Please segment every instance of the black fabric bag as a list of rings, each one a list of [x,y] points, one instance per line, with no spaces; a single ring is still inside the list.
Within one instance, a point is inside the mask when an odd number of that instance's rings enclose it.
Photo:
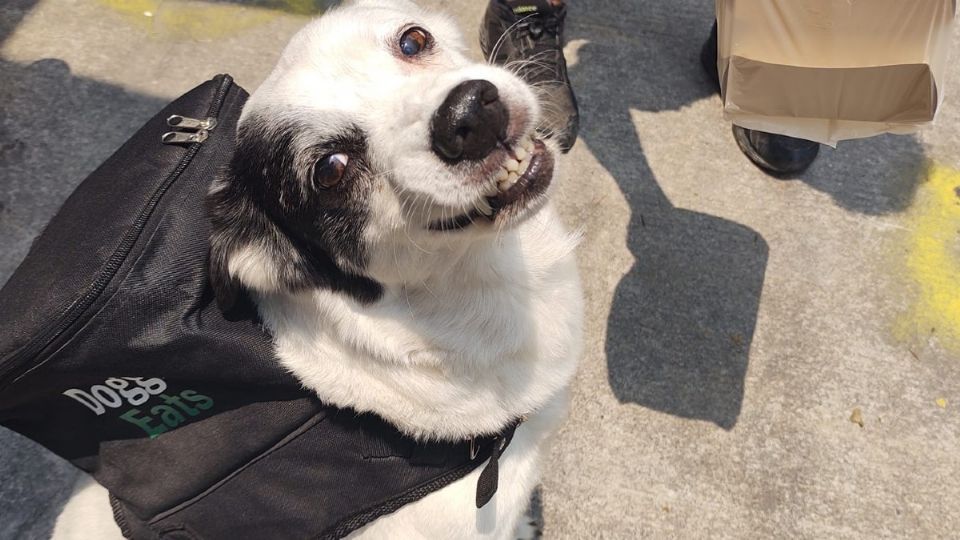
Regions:
[[[456,443],[416,443],[376,416],[325,406],[280,367],[252,308],[226,317],[218,310],[207,277],[209,227],[202,202],[214,174],[232,157],[237,119],[248,94],[224,74],[183,95],[153,118],[73,192],[0,293],[0,423],[44,445],[93,476],[110,491],[115,516],[126,537],[191,539],[338,538],[464,476],[504,447],[513,431]],[[488,480],[477,497],[485,502],[492,493]],[[496,459],[492,459],[493,486],[496,490]]]

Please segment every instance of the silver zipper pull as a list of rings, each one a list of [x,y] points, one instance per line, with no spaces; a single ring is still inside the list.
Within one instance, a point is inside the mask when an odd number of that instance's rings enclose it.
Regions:
[[[205,130],[201,130],[196,132],[168,132],[162,135],[162,144],[179,144],[202,143],[208,138],[209,133]]]
[[[180,115],[171,115],[167,120],[167,124],[171,127],[188,130],[195,130],[212,131],[217,125],[217,118],[210,117],[203,119],[198,119],[187,117]]]

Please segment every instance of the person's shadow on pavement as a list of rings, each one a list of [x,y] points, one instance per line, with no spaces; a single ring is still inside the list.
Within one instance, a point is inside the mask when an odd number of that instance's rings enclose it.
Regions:
[[[725,219],[674,207],[659,186],[647,162],[630,111],[672,111],[715,94],[715,88],[699,64],[699,53],[714,17],[713,3],[635,2],[627,0],[597,0],[587,9],[571,2],[566,34],[568,41],[586,39],[570,75],[581,106],[581,140],[615,179],[632,209],[626,245],[637,261],[616,287],[608,322],[606,350],[609,382],[618,399],[685,418],[705,420],[729,430],[736,425],[744,395],[744,383],[768,258],[768,245],[756,231]],[[839,177],[827,154],[811,170],[795,179],[830,194],[841,207],[867,214],[881,214],[904,210],[912,199],[922,165],[922,151],[914,137],[884,137],[848,144],[837,158],[864,165],[854,177]],[[705,168],[704,182],[723,182],[723,173]],[[687,141],[676,140],[677,150],[697,160]],[[753,167],[744,158],[743,167]]]
[[[750,347],[767,263],[768,244],[753,230],[728,220],[674,207],[664,194],[648,164],[630,114],[630,108],[651,111],[675,110],[714,93],[697,60],[702,39],[708,34],[711,21],[709,8],[699,9],[667,3],[646,3],[630,8],[630,2],[606,2],[605,13],[618,13],[617,18],[606,18],[604,27],[594,26],[587,17],[578,21],[579,9],[570,14],[567,40],[582,38],[591,41],[579,49],[579,62],[570,70],[583,118],[580,136],[589,149],[615,179],[632,209],[626,245],[637,261],[616,288],[609,317],[606,348],[609,383],[618,399],[682,417],[709,421],[730,430],[739,416]],[[705,181],[722,181],[714,171],[704,170]],[[677,140],[678,150],[687,143]]]

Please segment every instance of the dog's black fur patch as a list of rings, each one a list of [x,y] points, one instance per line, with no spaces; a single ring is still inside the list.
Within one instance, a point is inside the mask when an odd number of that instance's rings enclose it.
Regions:
[[[251,115],[240,125],[236,151],[227,170],[222,173],[206,202],[212,225],[211,237],[210,278],[221,309],[227,311],[241,299],[241,284],[227,272],[228,257],[247,246],[260,250],[276,266],[278,287],[289,292],[318,287],[345,293],[364,303],[376,301],[382,294],[382,286],[374,280],[342,267],[337,261],[344,261],[355,269],[362,269],[367,262],[361,234],[369,212],[366,203],[371,187],[371,175],[366,163],[366,135],[357,127],[346,128],[333,135],[313,135],[308,125],[294,121],[274,121],[261,115]],[[349,162],[340,184],[327,189],[314,185],[312,178],[313,165],[321,158],[335,152],[348,154]]]

